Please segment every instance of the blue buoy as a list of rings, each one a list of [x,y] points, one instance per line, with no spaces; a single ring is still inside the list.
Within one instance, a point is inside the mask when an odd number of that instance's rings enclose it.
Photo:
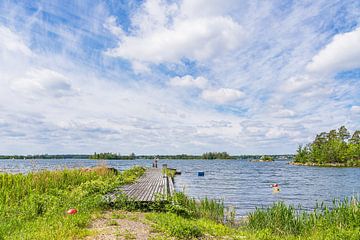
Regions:
[[[204,176],[204,172],[198,172],[198,176],[201,177],[199,176]]]

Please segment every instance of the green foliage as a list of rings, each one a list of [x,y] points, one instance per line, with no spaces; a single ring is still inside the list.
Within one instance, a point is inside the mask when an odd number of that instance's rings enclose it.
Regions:
[[[202,156],[203,159],[231,159],[232,157],[226,152],[206,152],[208,153],[204,153]]]
[[[0,174],[0,239],[71,239],[75,236],[80,237],[87,234],[85,228],[91,219],[91,214],[104,208],[103,194],[121,185],[132,181],[143,173],[144,169],[136,167],[119,174],[105,167],[98,167],[93,169],[86,169],[55,171],[46,171],[34,173],[30,173],[26,175],[20,174]],[[66,211],[70,208],[78,209],[78,213],[74,215],[67,215]]]
[[[354,132],[351,138],[349,137],[351,136],[348,130],[342,125],[338,130],[332,130],[329,132],[323,132],[317,135],[313,142],[305,146],[299,146],[297,153],[295,156],[295,162],[306,164],[309,163],[318,165],[351,166],[360,166],[360,131],[358,130]]]
[[[119,154],[115,153],[109,153],[111,152],[105,153],[97,153],[95,152],[94,154],[89,156],[90,159],[96,159],[105,160],[103,159],[110,160],[115,160],[119,159],[128,160],[132,160],[136,159],[136,155],[133,153],[127,156],[123,156]]]
[[[167,176],[173,179],[176,173],[176,170],[175,169],[163,168],[162,169],[162,174]]]
[[[267,155],[263,155],[260,159],[262,161],[274,161],[273,157]]]

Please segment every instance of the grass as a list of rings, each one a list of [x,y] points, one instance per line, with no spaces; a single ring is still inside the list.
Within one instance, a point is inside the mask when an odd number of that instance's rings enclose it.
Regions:
[[[360,204],[355,197],[350,200],[346,199],[339,201],[334,201],[332,206],[330,208],[323,204],[317,207],[314,211],[309,213],[297,210],[292,206],[287,206],[283,203],[275,203],[272,207],[265,209],[258,209],[249,215],[248,228],[255,231],[262,230],[268,230],[271,234],[281,236],[295,236],[310,237],[314,235],[322,235],[324,236],[333,234],[338,235],[344,235],[345,239],[360,239]]]
[[[133,211],[156,212],[165,212],[174,213],[182,217],[187,218],[203,218],[211,220],[222,223],[226,220],[228,222],[233,222],[235,216],[234,211],[226,211],[225,207],[222,201],[215,200],[211,200],[206,198],[198,201],[185,195],[184,193],[180,192],[175,192],[173,196],[165,198],[164,196],[158,195],[156,202],[139,202],[133,201],[124,195],[119,195],[113,205],[114,209],[120,209],[128,211]],[[229,212],[229,214],[225,214],[225,212]]]
[[[174,178],[175,174],[176,174],[176,170],[167,168],[162,168],[162,174],[172,178]]]
[[[196,239],[204,237],[212,237],[212,239],[219,239],[228,237],[232,237],[229,239],[240,239],[244,236],[241,231],[235,228],[232,228],[227,225],[222,224],[209,219],[203,218],[196,219],[190,218],[185,218],[175,214],[176,213],[171,213],[151,213],[146,216],[147,219],[155,223],[155,228],[159,231],[163,232],[168,235],[174,237],[178,239]]]
[[[105,167],[98,167],[91,170],[79,170],[47,171],[25,174],[0,174],[0,239],[70,239],[87,235],[86,227],[91,220],[93,215],[106,207],[103,200],[104,194],[123,184],[130,183],[143,174],[144,168],[136,167],[118,174]],[[72,207],[78,210],[78,213],[74,215],[69,215],[65,212]]]
[[[195,214],[191,217],[185,217],[174,212],[158,213],[153,212],[147,215],[147,219],[153,222],[157,230],[165,233],[177,239],[196,239],[200,238],[219,239],[247,239],[256,240],[261,239],[272,240],[290,240],[309,239],[316,240],[320,239],[329,240],[356,240],[360,239],[360,204],[356,198],[349,199],[351,200],[334,201],[331,207],[321,204],[313,212],[306,212],[301,210],[297,210],[295,207],[286,205],[282,202],[276,203],[270,207],[263,209],[258,209],[249,215],[247,220],[243,225],[237,226],[218,222],[210,218],[205,214],[201,216]]]

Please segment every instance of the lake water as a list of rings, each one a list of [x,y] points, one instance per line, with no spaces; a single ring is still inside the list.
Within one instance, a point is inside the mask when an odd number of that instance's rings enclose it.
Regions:
[[[328,168],[297,166],[289,165],[287,161],[263,162],[251,162],[244,160],[160,160],[159,165],[167,163],[169,167],[179,169],[183,173],[175,177],[175,187],[179,190],[184,190],[186,194],[196,198],[211,198],[222,199],[226,205],[235,207],[238,216],[242,216],[258,207],[267,206],[277,201],[283,201],[288,204],[301,205],[303,209],[312,209],[317,202],[325,202],[330,204],[334,198],[341,198],[360,195],[360,168]],[[46,169],[56,169],[80,167],[90,167],[98,165],[100,161],[73,159],[63,159],[59,160],[0,160],[0,171],[16,173],[34,171]],[[134,165],[151,167],[152,160],[108,160],[102,162],[109,166],[122,170],[127,169]],[[271,187],[272,183],[279,183],[281,192],[274,194]],[[198,171],[205,171],[205,177],[198,177]]]

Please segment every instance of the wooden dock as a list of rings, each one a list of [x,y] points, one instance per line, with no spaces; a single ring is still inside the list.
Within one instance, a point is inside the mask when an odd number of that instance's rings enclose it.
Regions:
[[[149,168],[137,181],[132,184],[124,186],[119,188],[117,192],[108,196],[113,200],[116,198],[116,194],[121,193],[127,195],[131,199],[135,201],[142,202],[151,202],[155,201],[157,196],[161,196],[165,197],[172,196],[174,192],[174,187],[173,178],[163,175],[161,168]]]

